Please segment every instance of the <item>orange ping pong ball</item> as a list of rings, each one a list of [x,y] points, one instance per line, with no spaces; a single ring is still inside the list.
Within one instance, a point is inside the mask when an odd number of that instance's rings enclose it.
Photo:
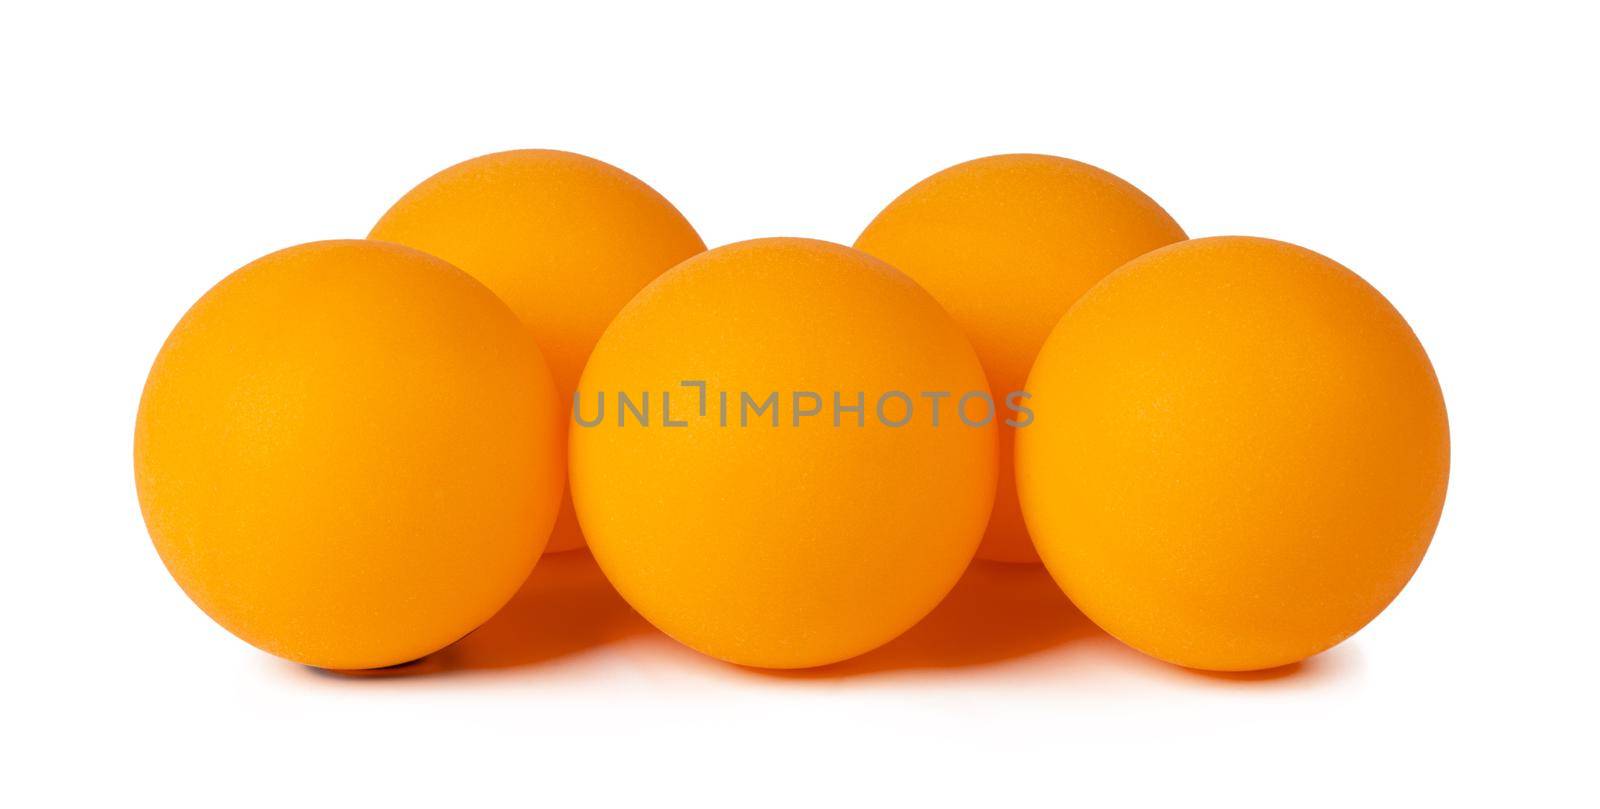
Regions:
[[[1407,323],[1382,295],[1346,268],[1310,250],[1262,238],[1224,237],[1181,242],[1133,260],[1086,293],[1049,336],[1028,379],[1035,422],[1017,431],[1016,472],[1023,512],[1046,567],[1074,603],[1110,634],[1159,659],[1202,670],[1255,670],[1293,663],[1341,642],[1377,616],[1405,585],[1425,554],[1440,515],[1448,478],[1449,440],[1444,400],[1429,360]]]
[[[517,150],[480,156],[440,171],[404,195],[375,225],[369,238],[404,244],[443,258],[486,284],[517,313],[545,353],[562,398],[568,405],[588,354],[613,316],[645,284],[680,261],[705,249],[704,243],[676,208],[648,185],[616,167],[582,155],[552,150]],[[548,547],[551,552],[581,547],[584,541],[566,498]]]
[[[596,346],[582,378],[570,445],[570,479],[576,510],[595,558],[618,591],[642,616],[675,639],[707,655],[745,665],[776,668],[814,667],[858,655],[893,639],[931,611],[957,581],[977,548],[991,506],[996,472],[995,421],[980,363],[958,327],[930,295],[884,262],[838,244],[777,237],[733,244],[690,258],[652,283],[622,310]]]
[[[867,227],[854,246],[890,263],[925,287],[952,315],[971,340],[985,368],[995,397],[1004,397],[1021,390],[1040,345],[1063,314],[1084,291],[1127,260],[1186,236],[1164,210],[1141,191],[1114,175],[1084,163],[1045,155],[1013,154],[978,159],[948,168],[918,183],[886,207]],[[1011,458],[1014,430],[1000,427],[1001,468],[994,508],[979,557],[1014,562],[1038,562],[1017,504]]]
[[[206,293],[180,321],[154,361],[138,411],[134,453],[138,496],[151,538],[171,574],[198,606],[233,634],[275,655],[318,667],[355,670],[404,663],[447,646],[492,616],[522,584],[543,549],[563,492],[564,412],[539,349],[511,311],[480,283],[441,260],[397,244],[332,240],[292,247],[247,264]]]

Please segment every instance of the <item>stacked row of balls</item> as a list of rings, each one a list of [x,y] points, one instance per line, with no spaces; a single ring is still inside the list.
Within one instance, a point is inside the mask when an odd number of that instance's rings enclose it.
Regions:
[[[381,217],[367,239],[310,243],[267,255],[232,273],[192,306],[159,352],[140,403],[135,440],[135,476],[148,531],[173,577],[205,612],[240,638],[286,659],[335,670],[385,667],[424,657],[474,630],[508,601],[543,554],[587,546],[615,589],[648,621],[691,648],[733,663],[777,669],[823,665],[870,651],[915,625],[943,599],[973,558],[1042,564],[1090,619],[1131,646],[1175,664],[1218,671],[1272,668],[1316,654],[1358,631],[1394,598],[1418,566],[1440,516],[1448,473],[1448,430],[1441,390],[1421,345],[1394,307],[1355,274],[1316,252],[1246,236],[1190,239],[1160,206],[1124,180],[1075,160],[1033,154],[983,158],[940,171],[893,200],[851,247],[799,238],[756,239],[710,250],[670,202],[625,171],[573,153],[527,150],[477,157],[425,180]]]

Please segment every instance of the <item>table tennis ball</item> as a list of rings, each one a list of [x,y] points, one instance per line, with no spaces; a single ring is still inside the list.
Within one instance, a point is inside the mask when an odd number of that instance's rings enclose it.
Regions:
[[[445,169],[407,193],[378,221],[369,238],[405,244],[445,259],[489,286],[517,313],[544,351],[563,401],[570,405],[575,385],[593,345],[618,310],[648,282],[678,262],[705,249],[704,243],[677,209],[648,185],[616,167],[578,154],[548,150],[518,150],[482,156]],[[584,542],[566,497],[548,548],[555,552],[581,547]]]
[[[1048,338],[1028,381],[1035,422],[1017,431],[1016,470],[1023,510],[1046,568],[1083,612],[1112,635],[1151,655],[1189,668],[1250,671],[1293,663],[1335,645],[1367,624],[1397,595],[1421,561],[1440,516],[1448,474],[1448,426],[1439,385],[1424,350],[1402,317],[1377,291],[1339,264],[1303,248],[1258,238],[1224,237],[1178,243],[1133,260],[1086,293]]]
[[[1105,171],[1073,160],[1043,155],[1005,155],[979,159],[946,169],[918,183],[886,207],[859,237],[855,246],[890,263],[925,287],[953,316],[974,344],[996,398],[1021,390],[1040,345],[1063,314],[1084,291],[1126,261],[1155,248],[1186,238],[1182,230],[1156,203],[1132,185]],[[1000,427],[1000,476],[993,514],[978,556],[986,559],[1015,562],[1038,562],[1017,503],[1011,460],[1014,431]]]
[[[483,285],[437,258],[395,244],[333,240],[292,247],[249,263],[206,293],[180,321],[154,361],[138,411],[134,453],[138,495],[150,535],[171,574],[198,606],[233,634],[277,656],[323,668],[372,668],[407,662],[444,647],[488,619],[515,593],[543,549],[563,491],[563,411],[540,351],[512,312]]]
[[[978,358],[953,321],[925,291],[883,262],[847,247],[813,240],[780,238],[736,243],[691,258],[656,280],[622,310],[597,345],[582,378],[570,447],[570,480],[577,511],[594,556],[618,591],[642,616],[679,641],[708,655],[744,665],[778,668],[813,667],[858,655],[891,640],[925,616],[955,584],[977,548],[992,500],[996,466],[994,408],[976,399],[987,392]]]

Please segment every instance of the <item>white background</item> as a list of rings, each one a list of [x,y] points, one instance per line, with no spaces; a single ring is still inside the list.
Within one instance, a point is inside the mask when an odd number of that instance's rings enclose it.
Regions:
[[[1584,4],[1213,3],[1052,5],[672,4],[638,7],[277,3],[246,11],[227,4],[8,4],[0,14],[0,302],[4,665],[0,802],[12,806],[151,796],[166,804],[455,805],[479,799],[561,806],[628,798],[630,803],[1058,803],[1382,803],[1467,797],[1595,806],[1596,347],[1599,27]],[[713,662],[675,646],[630,615],[579,556],[541,568],[516,610],[467,644],[398,676],[349,679],[270,659],[228,635],[192,606],[166,574],[143,531],[131,476],[131,428],[142,380],[168,329],[214,280],[255,257],[299,241],[363,235],[390,202],[433,171],[475,154],[515,147],[570,148],[625,167],[672,199],[712,245],[763,235],[804,235],[849,243],[880,207],[914,181],[953,162],[1003,151],[1048,151],[1098,164],[1140,185],[1195,235],[1254,234],[1303,243],[1363,273],[1405,313],[1433,357],[1450,408],[1455,464],[1443,522],[1419,574],[1390,610],[1350,642],[1301,666],[1259,677],[1207,677],[1146,660],[1086,625],[1037,571],[981,567],[925,625],[880,654],[812,677],[766,675]]]

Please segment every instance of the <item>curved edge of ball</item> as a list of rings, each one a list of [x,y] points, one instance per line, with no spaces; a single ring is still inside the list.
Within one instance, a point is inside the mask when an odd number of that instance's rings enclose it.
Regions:
[[[1040,351],[1035,368],[1046,366],[1049,354],[1060,349],[1062,326],[1078,309],[1091,307],[1125,276],[1154,260],[1199,246],[1233,243],[1289,252],[1306,260],[1334,268],[1384,306],[1409,337],[1438,399],[1441,452],[1438,489],[1417,529],[1421,538],[1415,562],[1405,570],[1401,581],[1363,621],[1301,653],[1243,663],[1225,663],[1201,660],[1156,649],[1101,625],[1102,629],[1137,651],[1172,665],[1203,672],[1240,673],[1272,670],[1294,665],[1334,648],[1356,634],[1387,610],[1413,578],[1435,536],[1447,497],[1451,458],[1449,419],[1442,384],[1423,344],[1403,315],[1383,294],[1359,274],[1319,252],[1287,242],[1262,237],[1230,235],[1190,239],[1159,248],[1127,262],[1084,294],[1069,310]],[[1022,471],[1033,452],[1022,447],[1028,440],[1020,439],[1015,463],[1024,516],[1037,511],[1028,504],[1041,494],[1032,493],[1034,475]],[[1073,588],[1059,575],[1047,552],[1040,551],[1047,570],[1071,599]],[[1028,389],[1035,390],[1034,374],[1030,372]],[[1092,614],[1074,599],[1076,605],[1093,620]]]
[[[481,282],[445,261],[411,247],[378,240],[356,239],[331,239],[298,244],[268,253],[244,264],[211,286],[185,310],[154,356],[142,386],[134,420],[134,437],[130,459],[141,515],[162,563],[191,602],[223,629],[256,648],[287,661],[330,672],[367,672],[404,666],[427,658],[475,631],[510,602],[540,558],[556,518],[557,504],[567,491],[564,463],[551,502],[540,510],[548,515],[544,525],[535,526],[526,570],[494,600],[493,608],[462,624],[458,634],[441,638],[400,653],[357,660],[359,655],[342,659],[302,654],[243,635],[201,603],[171,565],[151,517],[152,505],[144,471],[151,401],[151,386],[165,356],[192,317],[219,293],[238,281],[243,273],[262,262],[303,251],[340,248],[373,249],[421,260],[465,281],[514,320],[514,314]],[[553,396],[554,384],[540,347],[531,338],[525,342],[537,361],[534,365]]]

